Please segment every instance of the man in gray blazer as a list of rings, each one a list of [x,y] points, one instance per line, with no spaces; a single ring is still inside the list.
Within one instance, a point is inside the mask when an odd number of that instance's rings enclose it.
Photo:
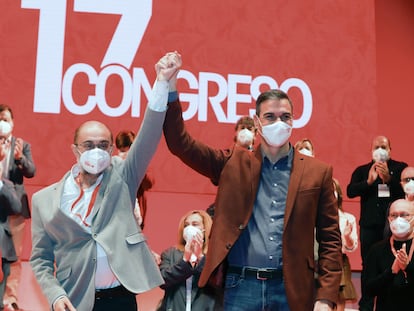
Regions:
[[[76,130],[72,147],[77,163],[65,175],[62,180],[34,194],[32,198],[32,252],[30,261],[35,275],[53,310],[58,311],[95,311],[118,310],[137,311],[135,295],[161,285],[163,281],[157,266],[140,228],[136,223],[133,213],[137,190],[159,142],[168,99],[169,80],[176,76],[181,65],[181,57],[175,53],[167,53],[156,65],[157,77],[139,133],[124,162],[111,157],[114,141],[111,132],[105,125],[97,121],[87,121]]]

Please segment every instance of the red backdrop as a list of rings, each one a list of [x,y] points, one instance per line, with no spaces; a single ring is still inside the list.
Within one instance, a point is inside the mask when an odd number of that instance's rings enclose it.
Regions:
[[[413,95],[409,92],[412,75],[413,36],[408,31],[413,28],[413,5],[408,1],[366,1],[294,1],[266,0],[253,3],[247,0],[231,1],[155,1],[35,0],[4,0],[1,5],[0,32],[0,101],[13,106],[15,114],[15,134],[30,142],[37,167],[37,177],[25,181],[30,194],[60,178],[75,161],[70,146],[75,128],[85,120],[96,119],[105,122],[115,133],[123,129],[138,129],[146,105],[148,90],[155,77],[153,65],[166,51],[177,50],[182,54],[184,63],[179,86],[189,130],[196,137],[216,147],[227,147],[232,143],[234,123],[238,116],[250,113],[258,92],[269,87],[280,87],[288,91],[294,101],[295,127],[291,142],[308,136],[316,146],[316,156],[333,165],[335,177],[341,182],[344,192],[354,167],[370,160],[370,146],[373,136],[383,133],[391,138],[394,158],[410,163],[410,150],[403,138],[403,130],[410,136]],[[180,216],[189,209],[205,209],[214,199],[216,189],[209,180],[191,171],[170,154],[162,140],[150,168],[156,183],[149,196],[150,210],[145,231],[154,250],[159,252],[175,243],[175,233]],[[345,199],[345,209],[359,216],[358,200]],[[351,256],[353,269],[360,269],[359,250]],[[28,231],[25,252],[26,259],[31,249]]]

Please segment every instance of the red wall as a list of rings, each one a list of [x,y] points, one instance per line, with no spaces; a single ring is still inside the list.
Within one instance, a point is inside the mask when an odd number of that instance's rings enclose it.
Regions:
[[[345,189],[354,167],[370,160],[370,142],[376,134],[388,135],[392,141],[393,157],[411,163],[410,148],[406,141],[410,134],[413,96],[410,85],[414,65],[413,6],[410,0],[385,1],[285,1],[264,0],[258,5],[246,0],[201,2],[185,0],[178,3],[164,0],[132,2],[133,9],[123,11],[115,5],[107,13],[95,13],[100,7],[81,7],[88,1],[58,0],[53,3],[37,1],[37,10],[31,1],[5,0],[1,5],[0,100],[15,108],[15,133],[31,143],[38,172],[35,178],[26,181],[29,194],[59,179],[73,163],[74,158],[70,150],[74,129],[85,120],[98,119],[108,124],[115,133],[123,128],[138,129],[146,101],[146,93],[136,85],[122,84],[121,76],[112,75],[103,85],[103,93],[96,95],[94,82],[83,73],[70,80],[70,71],[80,64],[101,77],[112,68],[126,74],[124,78],[151,84],[154,78],[153,66],[160,56],[169,50],[178,50],[183,56],[183,70],[195,80],[192,85],[186,77],[179,80],[180,94],[193,98],[188,105],[184,99],[183,105],[197,109],[186,123],[194,136],[222,149],[232,144],[234,119],[254,108],[255,90],[269,87],[263,84],[257,89],[254,83],[262,76],[282,86],[285,81],[300,81],[308,87],[311,96],[304,95],[304,89],[294,87],[289,89],[295,105],[295,117],[297,121],[302,118],[311,98],[312,108],[310,119],[302,126],[294,129],[292,143],[303,137],[310,137],[316,145],[316,156],[333,165],[335,175]],[[189,209],[205,209],[214,200],[215,188],[210,181],[187,168],[169,153],[163,139],[150,166],[156,183],[149,196],[150,209],[145,231],[154,250],[159,252],[175,243],[175,233],[180,216]],[[128,33],[129,43],[141,35],[134,29],[143,30],[142,40],[131,48],[127,46],[113,52],[116,57],[105,63],[104,58],[120,20],[125,21],[131,12],[143,16],[133,16],[132,20],[141,22],[122,29]],[[110,116],[97,107],[88,112],[74,113],[69,103],[68,93],[81,110],[89,97],[97,95],[93,102],[107,100],[107,111],[113,109]],[[131,107],[115,116],[126,89],[133,90],[140,115],[133,118]],[[39,72],[39,56],[42,52],[48,55],[46,68],[61,72],[57,79],[50,79],[54,72]],[[346,199],[344,205],[346,210],[359,214],[359,201]],[[59,112],[39,112],[35,107],[48,101],[47,109],[58,103]],[[58,39],[63,37],[63,54],[61,63],[55,59]],[[47,38],[56,38],[48,45],[39,45],[39,32]],[[359,250],[351,258],[354,270],[360,267]],[[41,102],[34,97],[40,88],[47,91]],[[39,27],[39,20],[51,22],[52,29]],[[122,57],[129,50],[135,51],[130,62]],[[64,32],[56,34],[61,28],[59,14],[65,18]],[[56,81],[62,84],[61,93],[54,93]],[[30,253],[30,231],[24,257]],[[214,100],[223,94],[218,106],[214,106]],[[204,120],[203,105],[208,105]],[[67,81],[74,82],[70,88]],[[57,94],[58,102],[52,100]]]

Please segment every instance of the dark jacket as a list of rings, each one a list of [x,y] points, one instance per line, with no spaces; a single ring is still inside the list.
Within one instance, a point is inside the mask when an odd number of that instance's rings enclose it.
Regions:
[[[376,311],[414,310],[414,300],[412,296],[414,292],[414,262],[411,260],[406,269],[406,277],[401,270],[396,274],[392,273],[391,268],[395,258],[391,250],[389,238],[373,245],[369,252],[367,262],[367,279],[366,290],[368,294],[376,297]],[[412,244],[412,240],[404,241],[408,254]],[[402,241],[394,241],[394,246],[396,250],[400,249],[403,243]]]
[[[384,227],[386,220],[387,213],[390,203],[400,198],[404,198],[405,195],[400,183],[401,172],[408,164],[390,159],[387,162],[391,178],[390,182],[388,184],[390,191],[390,197],[378,197],[378,184],[382,184],[382,180],[378,177],[372,185],[368,185],[367,182],[369,171],[374,162],[372,161],[364,165],[357,167],[353,173],[350,182],[347,187],[347,196],[350,198],[360,196],[360,218],[359,223],[361,227],[366,227],[379,226]]]
[[[305,311],[312,310],[315,299],[337,300],[342,270],[341,236],[339,230],[337,207],[332,186],[332,167],[315,158],[308,157],[295,151],[293,159],[285,210],[283,234],[283,277],[289,306],[292,311]],[[262,160],[262,155],[260,145],[253,153],[237,147],[229,151],[212,148],[191,137],[185,128],[182,116],[182,110],[179,102],[172,102],[169,106],[164,124],[164,135],[170,151],[195,170],[208,178],[218,181],[218,189],[215,204],[214,220],[205,265],[200,277],[199,286],[204,286],[214,280],[221,286],[225,271],[220,269],[226,261],[228,253],[245,228],[252,214],[260,179]],[[319,287],[315,288],[314,274],[316,270],[314,259],[314,235],[315,227],[319,244],[319,283]],[[222,270],[222,274],[215,273]]]
[[[193,268],[189,263],[183,260],[183,252],[172,246],[161,254],[161,259],[160,270],[165,283],[165,284],[160,287],[165,291],[161,306],[157,309],[160,311],[181,311],[186,310],[186,279],[192,276],[191,305],[191,311],[214,311],[216,300],[220,299],[215,294],[215,290],[210,287],[199,288],[197,284],[204,264],[204,257],[200,263]]]
[[[0,238],[2,254],[2,257],[10,261],[16,261],[17,258],[12,238],[12,234],[9,225],[8,220],[8,216],[20,213],[22,208],[20,201],[17,196],[13,183],[5,179],[2,179],[3,185],[0,191]]]
[[[10,148],[11,148],[8,171],[3,173],[3,176],[12,182],[15,186],[16,192],[18,197],[21,202],[22,207],[21,211],[21,215],[26,218],[30,218],[31,214],[30,212],[28,196],[25,190],[24,185],[24,178],[30,178],[34,177],[36,170],[35,165],[33,161],[30,144],[24,141],[23,144],[23,156],[21,160],[15,160],[13,151],[15,147],[16,139],[15,137],[12,137],[11,144]]]

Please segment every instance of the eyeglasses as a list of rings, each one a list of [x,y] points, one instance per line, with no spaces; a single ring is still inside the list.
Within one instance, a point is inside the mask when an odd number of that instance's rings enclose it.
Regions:
[[[101,141],[95,144],[94,142],[90,141],[85,141],[81,143],[74,145],[82,147],[82,149],[87,150],[91,150],[97,148],[107,151],[108,149],[112,147],[112,145],[109,141],[103,140],[105,141]]]
[[[279,119],[283,122],[289,122],[293,117],[291,113],[286,113],[288,112],[281,114],[280,116],[276,116],[276,115],[272,113],[266,114],[260,119],[267,121],[267,123],[271,123],[275,122]]]
[[[411,220],[409,219],[414,215],[407,213],[399,213],[401,214],[395,213],[391,213],[393,214],[389,214],[389,218],[390,220],[394,220],[399,217],[403,218],[407,220]]]
[[[414,181],[414,177],[405,177],[407,178],[403,178],[400,180],[404,183],[407,183],[411,181]]]

